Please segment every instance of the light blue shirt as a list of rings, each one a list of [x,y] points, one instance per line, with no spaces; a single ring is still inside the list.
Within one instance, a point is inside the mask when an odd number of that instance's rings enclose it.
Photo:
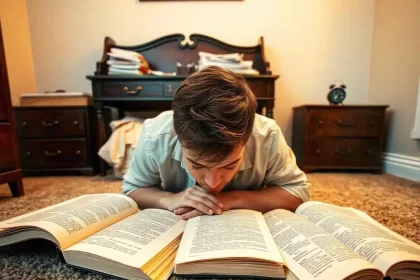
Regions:
[[[305,202],[310,198],[310,185],[305,174],[298,168],[294,154],[286,142],[280,128],[273,119],[257,114],[254,123],[253,131],[245,147],[244,156],[237,173],[229,184],[222,191],[237,190],[257,190],[269,186],[276,186],[281,187],[291,194],[300,198]],[[129,169],[125,175],[122,187],[122,192],[127,195],[138,188],[156,186],[161,186],[165,191],[174,192],[180,192],[195,185],[196,181],[189,172],[184,159],[182,148],[173,126],[173,111],[165,111],[156,117],[144,120],[142,131],[135,150]]]

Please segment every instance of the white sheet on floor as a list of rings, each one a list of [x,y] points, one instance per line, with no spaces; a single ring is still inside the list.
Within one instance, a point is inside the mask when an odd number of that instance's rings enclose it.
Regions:
[[[105,144],[98,150],[98,155],[110,165],[114,170],[114,175],[118,178],[122,178],[128,169],[139,137],[140,136],[143,124],[143,119],[128,116],[120,120],[112,121],[110,125],[112,132],[111,136]]]

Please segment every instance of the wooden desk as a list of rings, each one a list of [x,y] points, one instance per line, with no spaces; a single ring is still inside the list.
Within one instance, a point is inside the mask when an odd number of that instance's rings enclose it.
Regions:
[[[187,41],[183,34],[174,34],[159,38],[147,43],[135,46],[118,46],[113,39],[105,37],[103,55],[101,61],[97,62],[97,69],[94,75],[86,76],[92,83],[93,100],[96,112],[97,126],[97,146],[101,147],[109,137],[111,132],[109,128],[110,117],[104,113],[105,107],[113,107],[118,109],[120,119],[124,116],[124,111],[162,111],[170,109],[173,96],[177,88],[188,75],[178,71],[176,66],[178,62],[184,65],[198,60],[198,52],[202,51],[221,54],[238,52],[244,54],[244,60],[252,60],[254,69],[258,70],[261,75],[251,76],[243,76],[250,86],[258,100],[258,113],[263,113],[272,119],[275,99],[275,80],[280,77],[271,73],[268,62],[264,59],[264,45],[262,36],[257,45],[244,47],[231,45],[204,35],[192,34]],[[154,76],[150,75],[140,76],[118,75],[108,75],[107,54],[112,47],[136,51],[142,54],[148,62],[151,69],[166,72],[177,72],[177,76]],[[100,166],[101,175],[105,174],[105,163],[101,159]]]

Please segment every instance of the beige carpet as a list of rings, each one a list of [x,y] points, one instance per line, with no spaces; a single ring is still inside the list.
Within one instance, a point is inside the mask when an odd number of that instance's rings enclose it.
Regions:
[[[312,185],[312,199],[344,206],[350,206],[364,211],[378,221],[407,238],[420,244],[420,184],[411,182],[387,175],[326,173],[315,173],[307,175]],[[11,198],[8,185],[0,185],[0,221],[85,194],[109,192],[120,192],[121,182],[107,177],[36,177],[23,179],[26,195],[20,198]],[[57,257],[54,247],[50,243],[41,241],[31,241],[0,248],[0,280],[14,280],[29,279],[33,280],[44,279],[112,279],[98,274],[82,271],[62,264]]]

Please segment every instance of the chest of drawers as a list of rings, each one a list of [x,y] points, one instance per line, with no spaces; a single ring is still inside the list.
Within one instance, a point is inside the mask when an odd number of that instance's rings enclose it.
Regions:
[[[384,127],[386,106],[336,106],[307,105],[293,108],[293,122],[292,149],[296,156],[297,162],[300,168],[307,172],[317,169],[368,169],[378,173],[382,172],[381,154],[384,137]]]
[[[98,172],[97,163],[97,151],[94,134],[94,119],[91,106],[74,107],[14,107],[16,123],[16,127],[19,145],[20,158],[24,174],[44,172],[64,172],[71,171],[80,172],[88,175],[92,175]]]

